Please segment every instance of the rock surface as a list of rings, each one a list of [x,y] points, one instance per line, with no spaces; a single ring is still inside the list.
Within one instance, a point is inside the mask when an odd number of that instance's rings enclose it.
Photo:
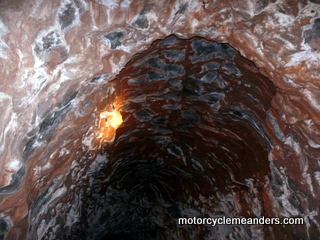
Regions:
[[[319,98],[320,26],[320,1],[293,1],[289,0],[255,1],[251,0],[231,1],[132,1],[128,0],[20,1],[0,2],[0,65],[3,73],[0,82],[1,135],[0,142],[1,173],[0,178],[0,239],[230,239],[292,239],[316,239],[320,234],[319,200],[320,194],[320,102]],[[207,225],[178,225],[177,218],[182,217],[303,217],[304,225],[222,225],[214,227]],[[101,113],[115,110],[121,113],[124,122],[116,129],[111,129],[106,142],[101,136]]]

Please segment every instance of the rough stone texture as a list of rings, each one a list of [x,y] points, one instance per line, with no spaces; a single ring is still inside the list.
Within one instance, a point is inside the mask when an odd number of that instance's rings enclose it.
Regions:
[[[1,120],[0,125],[0,239],[142,239],[280,239],[317,239],[319,235],[320,160],[319,39],[320,1],[265,0],[215,1],[133,1],[127,0],[75,1],[13,1],[0,2],[0,64],[2,71],[0,83]],[[179,216],[192,217],[242,216],[247,217],[303,217],[305,225],[240,225],[236,226],[176,225]],[[106,143],[99,141],[100,112],[116,108],[123,116],[124,123],[117,129],[114,142]]]

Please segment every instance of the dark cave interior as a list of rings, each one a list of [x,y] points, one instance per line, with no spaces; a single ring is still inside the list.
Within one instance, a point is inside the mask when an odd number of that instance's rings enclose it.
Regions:
[[[291,1],[287,0],[196,1],[68,0],[36,1],[5,0],[0,2],[0,66],[2,73],[0,84],[0,240],[42,240],[165,239],[185,240],[192,239],[267,240],[318,239],[320,232],[319,198],[320,194],[320,57],[319,32],[320,6],[318,0]],[[302,222],[271,224],[225,224],[195,223],[196,220],[225,218],[265,219],[266,218],[302,220]]]
[[[153,234],[164,237],[163,231],[170,231],[177,228],[177,218],[188,215],[188,208],[204,217],[215,216],[224,211],[218,203],[224,200],[223,196],[236,195],[242,207],[237,210],[239,215],[245,217],[257,217],[267,214],[263,208],[263,189],[270,176],[268,156],[272,143],[265,128],[266,113],[270,107],[272,98],[276,92],[276,87],[267,77],[263,76],[252,62],[244,58],[230,45],[211,41],[197,37],[184,40],[172,35],[164,39],[154,42],[151,47],[142,53],[135,55],[115,79],[115,90],[113,94],[119,103],[118,107],[124,121],[117,131],[114,142],[103,145],[100,153],[105,159],[97,171],[92,174],[87,199],[89,205],[103,206],[106,201],[108,207],[86,213],[84,219],[100,217],[95,227],[89,229],[95,231],[102,225],[106,227],[101,231],[106,239],[126,238],[133,235],[133,239],[163,239],[149,236]],[[257,210],[257,205],[248,200],[247,194],[254,194],[255,200],[261,203],[261,209]],[[209,205],[205,206],[202,199],[208,199]],[[255,193],[251,193],[252,189],[257,189]],[[100,108],[105,108],[102,102]],[[231,206],[228,206],[231,215]]]

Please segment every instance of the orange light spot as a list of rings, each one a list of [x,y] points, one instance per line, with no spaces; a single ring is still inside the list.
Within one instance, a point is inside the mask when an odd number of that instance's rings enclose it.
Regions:
[[[100,113],[100,120],[99,125],[100,133],[98,137],[100,139],[105,142],[111,142],[114,140],[116,133],[116,129],[121,125],[123,121],[122,117],[120,113],[117,109],[114,109],[112,112],[106,111]]]

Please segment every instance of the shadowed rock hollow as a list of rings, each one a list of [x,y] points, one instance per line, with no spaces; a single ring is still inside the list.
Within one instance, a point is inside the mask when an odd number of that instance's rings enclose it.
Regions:
[[[0,6],[0,61],[2,72],[0,83],[1,118],[0,232],[0,239],[259,239],[315,239],[320,235],[319,222],[320,173],[319,160],[320,123],[319,114],[319,23],[320,5],[315,1],[176,1],[55,1],[1,1]],[[212,226],[207,224],[179,225],[177,220],[181,218],[255,217],[302,218],[305,224],[277,225],[224,225]],[[123,122],[117,123],[120,112]]]

